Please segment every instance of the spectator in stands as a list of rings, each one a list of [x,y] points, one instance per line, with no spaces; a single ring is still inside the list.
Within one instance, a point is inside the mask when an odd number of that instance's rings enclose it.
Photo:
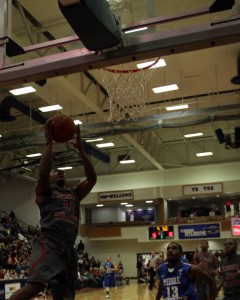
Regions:
[[[141,283],[139,282],[144,282],[146,281],[144,277],[145,273],[144,275],[145,272],[144,271],[143,259],[141,255],[140,254],[137,258],[137,266],[136,264],[137,270],[137,274],[138,282]]]
[[[164,252],[163,251],[159,251],[159,253],[156,261],[155,268],[155,272],[156,272],[158,267],[162,264],[164,263]]]
[[[213,215],[214,217],[216,212],[215,208],[212,208],[209,213],[209,216],[213,217]]]
[[[193,264],[197,265],[210,275],[211,275],[214,280],[216,275],[217,275],[217,271],[218,263],[216,256],[210,252],[209,253],[208,247],[209,249],[209,245],[207,240],[202,240],[201,243],[200,248],[201,246],[201,250],[200,252],[196,252],[193,257]],[[197,282],[197,290],[199,295],[199,299],[202,300],[208,300],[208,286],[205,281],[199,280]]]
[[[196,279],[200,279],[205,281],[209,286],[209,300],[214,300],[216,295],[216,284],[214,280],[210,275],[203,271],[200,267],[184,263],[181,261],[182,255],[182,246],[175,242],[173,242],[168,245],[167,250],[167,262],[159,266],[157,271],[160,282],[159,281],[158,289],[155,300],[160,300],[161,296],[165,299],[188,299],[194,300],[199,299],[195,287],[195,283]]]
[[[221,260],[220,265],[220,276],[221,280],[217,288],[218,292],[223,286],[224,296],[224,300],[235,300],[240,299],[240,255],[237,254],[237,240],[230,238],[225,241],[224,248],[225,255],[223,259]]]
[[[84,244],[81,239],[79,243],[78,242],[77,250],[79,255],[85,254],[84,253],[85,245]]]
[[[149,278],[149,284],[148,289],[151,290],[152,290],[154,285],[156,272],[155,271],[155,266],[158,258],[153,250],[151,253],[150,259],[148,265],[148,269],[147,267]]]
[[[122,285],[122,282],[125,281],[128,286],[129,284],[129,277],[125,277],[123,265],[121,261],[119,261],[117,268],[116,275],[116,279],[117,285]]]
[[[36,189],[36,202],[40,210],[41,220],[40,219],[41,229],[41,233],[38,238],[34,243],[30,265],[28,283],[22,288],[16,291],[10,298],[12,300],[27,300],[32,298],[44,289],[48,282],[51,287],[53,300],[68,299],[74,299],[75,293],[75,285],[77,277],[77,255],[74,246],[79,226],[79,208],[80,202],[91,190],[96,182],[96,174],[90,160],[84,150],[81,144],[80,133],[80,127],[76,126],[76,134],[77,138],[75,146],[80,153],[85,172],[87,178],[79,183],[75,188],[71,189],[65,186],[64,172],[57,169],[51,171],[52,159],[52,147],[53,141],[52,128],[55,124],[49,119],[44,127],[46,143],[41,159],[39,167],[39,177]]]

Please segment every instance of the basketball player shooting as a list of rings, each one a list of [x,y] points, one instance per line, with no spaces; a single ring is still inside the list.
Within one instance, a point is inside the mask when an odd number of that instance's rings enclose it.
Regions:
[[[96,174],[91,162],[84,150],[81,143],[80,132],[80,127],[76,125],[76,141],[75,146],[78,150],[81,156],[86,176],[86,179],[73,188],[69,188],[65,186],[65,179],[63,171],[56,169],[51,171],[52,159],[53,136],[52,131],[54,121],[48,120],[44,127],[46,142],[39,166],[39,177],[36,189],[36,202],[40,211],[40,217],[41,233],[34,243],[32,252],[28,282],[24,287],[16,291],[10,298],[10,300],[27,300],[37,296],[40,292],[44,290],[48,283],[52,291],[53,300],[73,300],[75,296],[75,284],[77,276],[77,255],[74,246],[78,231],[79,223],[79,208],[80,202],[91,190],[96,182]]]

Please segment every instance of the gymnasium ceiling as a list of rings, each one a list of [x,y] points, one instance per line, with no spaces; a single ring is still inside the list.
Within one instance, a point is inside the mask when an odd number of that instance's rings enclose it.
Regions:
[[[11,9],[12,19],[11,39],[23,48],[34,50],[25,54],[11,57],[3,56],[3,47],[1,47],[0,94],[1,101],[10,95],[9,89],[30,85],[36,89],[35,93],[17,96],[16,99],[30,108],[31,113],[36,112],[47,119],[56,113],[41,113],[37,108],[52,104],[59,104],[63,107],[62,112],[82,121],[81,129],[83,141],[93,137],[103,137],[103,142],[113,142],[114,146],[110,148],[98,149],[95,143],[91,143],[88,150],[98,175],[125,173],[148,170],[176,168],[187,168],[192,166],[218,164],[239,161],[240,149],[235,147],[234,133],[236,127],[240,127],[240,85],[231,83],[231,79],[238,74],[237,59],[240,54],[240,2],[235,0],[235,6],[230,10],[211,14],[207,13],[198,16],[163,22],[150,27],[146,31],[130,34],[124,34],[123,47],[109,49],[97,54],[87,50],[80,41],[37,50],[37,44],[74,36],[74,32],[60,11],[56,0],[13,0]],[[164,58],[166,67],[157,68],[146,85],[146,113],[137,120],[122,121],[117,124],[109,122],[109,101],[99,68],[133,61],[132,68],[136,62],[148,61],[157,57]],[[37,177],[39,159],[26,159],[26,154],[41,152],[44,144],[42,125],[13,106],[10,114],[17,118],[11,122],[1,121],[0,126],[0,155],[1,175],[5,176],[22,174],[32,178]],[[122,28],[151,19],[170,18],[198,11],[207,11],[212,4],[213,0],[137,0],[109,0],[112,11],[121,18]],[[67,171],[68,178],[76,178],[83,175],[80,159],[70,143],[54,145],[54,165],[59,166],[73,165],[74,169]],[[152,87],[177,83],[179,90],[154,95]],[[231,136],[233,142],[228,146],[219,143],[215,133],[218,128],[222,129],[223,133]],[[166,105],[189,104],[189,109],[180,111],[166,112]],[[130,156],[137,163],[124,165],[119,164],[119,156]],[[202,131],[203,136],[187,139],[183,135]],[[207,157],[197,157],[195,153],[209,151],[214,155]],[[45,86],[40,86],[34,82],[46,79]],[[43,66],[50,71],[44,73]],[[33,70],[40,70],[34,75]],[[1,35],[8,35],[6,31]]]

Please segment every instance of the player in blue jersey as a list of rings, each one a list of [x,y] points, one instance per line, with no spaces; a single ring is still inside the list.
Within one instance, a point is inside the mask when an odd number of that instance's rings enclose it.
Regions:
[[[115,281],[115,272],[117,271],[117,267],[115,265],[111,260],[111,258],[112,257],[108,256],[106,262],[104,262],[103,268],[104,276],[103,283],[103,287],[104,287],[106,292],[105,299],[109,299],[110,297],[109,290],[111,287],[115,287],[116,282]]]
[[[155,299],[158,300],[163,296],[163,300],[200,300],[196,291],[196,285],[195,281],[200,278],[206,282],[209,286],[209,300],[214,300],[216,296],[216,284],[214,279],[210,275],[203,271],[200,267],[193,265],[188,264],[181,261],[182,253],[182,246],[175,242],[171,242],[167,248],[167,260],[164,264],[160,265],[157,271],[158,276],[160,281],[159,282],[157,293]]]
[[[52,147],[53,141],[52,128],[53,124],[50,119],[44,127],[46,143],[41,159],[39,167],[39,177],[36,189],[36,202],[40,211],[40,215],[41,233],[35,241],[33,247],[28,280],[27,284],[22,288],[16,291],[10,298],[12,300],[29,300],[35,297],[49,284],[52,291],[53,300],[73,300],[75,297],[75,285],[77,277],[77,253],[74,247],[79,227],[79,210],[80,202],[91,190],[96,182],[96,174],[89,158],[85,152],[81,143],[79,126],[76,127],[76,141],[75,146],[78,150],[80,154],[87,179],[81,181],[79,184],[72,188],[65,186],[65,179],[63,170],[55,169],[51,171],[52,163]]]

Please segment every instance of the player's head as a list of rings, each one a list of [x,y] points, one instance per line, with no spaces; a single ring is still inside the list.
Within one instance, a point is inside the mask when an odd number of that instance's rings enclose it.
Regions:
[[[109,255],[107,258],[108,263],[109,262],[111,261],[111,257]]]
[[[59,169],[55,168],[56,169],[51,170],[50,175],[50,183],[55,183],[61,186],[64,186],[65,182],[65,175],[63,171]]]
[[[182,252],[183,250],[181,245],[175,242],[171,242],[171,244],[170,242],[167,248],[167,261],[170,262],[176,262],[180,261],[182,254]]]
[[[236,254],[237,250],[237,241],[234,239],[230,238],[226,240],[224,244],[224,251],[226,256],[230,256],[234,254]]]
[[[164,262],[164,252],[163,251],[159,251],[158,258],[161,263]]]
[[[202,240],[201,243],[200,248],[201,246],[202,251],[207,251],[209,247],[208,241],[206,240]]]

